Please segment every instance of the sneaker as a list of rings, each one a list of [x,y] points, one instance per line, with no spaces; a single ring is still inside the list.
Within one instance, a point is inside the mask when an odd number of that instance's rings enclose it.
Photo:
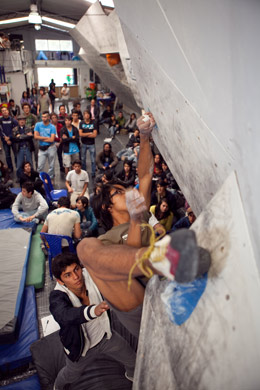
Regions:
[[[126,373],[128,372],[125,372],[125,376],[129,381],[133,382],[134,378],[134,377],[131,376]]]
[[[197,277],[207,272],[211,263],[210,253],[206,250],[197,246],[195,233],[191,230],[185,229],[181,229],[167,235],[161,240],[156,242],[150,255],[149,260],[154,268],[171,280],[175,279],[176,282],[181,283],[189,283]]]
[[[42,250],[46,257],[47,255],[48,257],[48,251],[45,246],[43,242],[39,244],[41,245],[40,246]]]

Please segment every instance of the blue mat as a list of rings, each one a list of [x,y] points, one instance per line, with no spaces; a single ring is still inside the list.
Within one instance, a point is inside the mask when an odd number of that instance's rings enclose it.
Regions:
[[[35,231],[37,226],[34,222],[24,223],[19,223],[15,221],[14,222],[14,218],[11,209],[2,209],[4,210],[0,210],[0,229],[17,228],[31,228],[33,232],[34,231]]]
[[[203,277],[199,278],[190,283],[184,284],[179,284],[174,281],[170,282],[163,293],[161,294],[161,298],[165,304],[166,310],[168,314],[170,319],[174,324],[178,325],[182,325],[191,315],[198,303],[201,297],[205,290],[207,283],[207,272]]]
[[[32,360],[30,349],[30,345],[34,342],[39,338],[37,318],[37,314],[35,298],[35,291],[33,286],[25,287],[22,303],[20,322],[19,336],[17,341],[15,343],[11,344],[0,345],[0,371],[10,371],[16,368],[24,365],[28,363]]]
[[[38,375],[36,374],[22,381],[10,384],[6,386],[3,386],[2,389],[9,390],[41,390],[40,384],[38,379]]]
[[[20,187],[18,188],[10,188],[11,192],[17,195],[18,194],[21,192],[21,188]]]

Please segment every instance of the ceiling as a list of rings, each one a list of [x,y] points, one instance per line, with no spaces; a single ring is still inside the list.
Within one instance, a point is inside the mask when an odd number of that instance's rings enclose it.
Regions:
[[[27,0],[0,0],[0,20],[26,16],[28,16],[30,9],[30,3],[37,4],[38,12],[44,16],[51,15],[59,19],[69,19],[73,22],[77,22],[85,13],[91,4],[90,2],[83,0],[63,1],[65,0],[37,0],[33,1]]]

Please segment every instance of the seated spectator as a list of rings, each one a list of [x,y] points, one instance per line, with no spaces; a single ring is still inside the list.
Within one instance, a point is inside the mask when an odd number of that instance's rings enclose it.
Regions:
[[[98,154],[96,159],[96,163],[99,169],[99,172],[102,173],[107,170],[112,169],[114,169],[118,162],[118,159],[114,153],[113,153],[111,144],[109,143],[104,143],[103,147],[103,151],[102,151]]]
[[[173,213],[176,213],[177,209],[179,208],[177,202],[177,196],[169,191],[166,187],[167,187],[167,182],[166,184],[163,180],[159,180],[156,185],[156,190],[152,193],[151,200],[151,205],[157,205],[160,201],[162,198],[166,198],[168,202],[169,208]]]
[[[100,124],[106,123],[107,125],[110,121],[110,119],[113,114],[113,110],[112,110],[110,105],[109,104],[103,112],[101,117]]]
[[[87,172],[81,169],[82,165],[80,160],[75,160],[72,166],[73,170],[72,170],[67,174],[66,179],[66,185],[69,195],[70,193],[70,199],[71,205],[74,209],[76,206],[76,199],[81,196],[85,196],[89,199],[88,185],[89,181],[89,177]]]
[[[114,114],[112,114],[110,120],[108,124],[109,128],[108,129],[109,133],[113,140],[115,137],[115,135],[118,130],[119,132],[119,125]]]
[[[93,200],[94,197],[101,192],[102,184],[102,182],[97,182],[99,183],[96,183],[94,188],[93,193],[90,194],[89,202],[91,207],[93,208],[92,204]]]
[[[135,129],[134,133],[131,135],[126,145],[126,148],[119,151],[117,154],[118,159],[128,159],[128,156],[132,156],[134,152],[134,148],[140,145],[140,133],[138,129]]]
[[[6,167],[1,159],[0,161],[0,183],[4,188],[13,187],[13,182],[10,177],[9,171],[7,165]]]
[[[79,120],[83,120],[83,115],[81,109],[81,103],[78,101],[73,104],[73,109],[74,113],[75,111],[79,114],[78,115]]]
[[[15,103],[13,99],[10,99],[9,102],[9,109],[10,115],[16,119],[17,116],[20,115],[20,107],[16,104]]]
[[[65,105],[63,104],[62,103],[59,107],[59,109],[58,122],[61,123],[62,127],[65,126],[65,118],[66,118],[68,114],[66,112]]]
[[[130,117],[127,122],[126,121],[125,127],[128,131],[129,132],[134,132],[135,128],[136,130],[137,124],[137,120],[135,112],[134,114],[133,112],[130,116]]]
[[[155,174],[155,169],[158,165],[159,166],[161,167],[162,163],[162,158],[160,154],[158,153],[157,152],[154,156],[154,172]]]
[[[158,181],[162,180],[166,182],[168,184],[166,180],[165,181],[166,177],[162,169],[162,165],[158,163],[158,164],[154,166],[154,173],[152,179],[152,192],[156,190],[156,185],[158,182]]]
[[[82,232],[82,237],[88,237],[97,236],[98,230],[98,223],[94,214],[92,207],[89,206],[89,202],[87,197],[83,196],[81,196],[76,199],[76,211],[79,213],[80,217],[80,225]]]
[[[45,221],[41,231],[42,233],[46,233],[60,235],[65,235],[71,237],[73,237],[78,240],[81,238],[80,217],[78,212],[70,209],[70,199],[67,197],[60,197],[58,201],[58,208],[49,213]],[[68,246],[67,240],[63,240],[62,245],[64,247]]]
[[[134,186],[135,182],[135,169],[133,169],[132,162],[128,160],[125,160],[123,164],[123,168],[116,176],[118,179],[120,184],[124,185],[124,187]]]
[[[123,128],[125,128],[126,120],[123,115],[123,113],[121,110],[116,118],[117,121],[119,126],[119,130]]]
[[[14,220],[18,222],[32,222],[39,223],[40,220],[44,220],[47,215],[48,209],[48,205],[44,198],[43,198],[41,194],[34,190],[34,185],[30,182],[24,182],[22,185],[22,191],[18,194],[12,207],[12,212],[14,216]]]
[[[12,133],[12,137],[11,139],[15,146],[17,161],[17,170],[16,174],[19,179],[22,172],[22,167],[24,160],[29,161],[32,165],[32,152],[34,149],[33,138],[33,134],[32,129],[26,126],[26,119],[25,115],[19,115],[17,119],[18,119],[18,126],[13,128]]]
[[[35,190],[39,192],[42,196],[45,196],[45,191],[43,187],[43,183],[41,179],[39,177],[39,173],[32,168],[32,164],[30,162],[26,161],[25,161],[22,166],[22,172],[20,176],[20,184],[21,188],[22,186],[25,182],[29,182],[33,183],[34,187]]]
[[[66,175],[69,171],[74,161],[79,160],[80,145],[79,142],[79,132],[77,128],[72,125],[72,118],[70,115],[65,118],[65,125],[61,130],[60,136],[62,145],[63,153],[63,164],[65,169],[65,173]]]
[[[179,190],[180,189],[177,182],[170,171],[165,161],[162,161],[162,167],[165,177],[165,179],[163,179],[167,182],[167,186],[170,190],[171,189]]]
[[[150,207],[150,212],[153,213],[161,225],[165,228],[166,232],[167,232],[171,229],[173,221],[173,214],[170,210],[167,198],[162,198],[156,206],[154,205]]]
[[[109,170],[105,171],[104,173],[97,176],[95,181],[96,183],[96,185],[100,183],[102,184],[106,184],[110,182],[112,179],[113,181],[114,174],[113,176],[113,171]]]
[[[191,208],[190,207],[187,209],[186,216],[182,218],[174,224],[173,228],[170,230],[173,231],[183,228],[190,228],[190,227],[196,219],[196,217],[193,212]]]
[[[0,183],[0,209],[9,209],[13,203],[16,197],[16,195],[11,192],[10,188],[6,186],[1,182]]]

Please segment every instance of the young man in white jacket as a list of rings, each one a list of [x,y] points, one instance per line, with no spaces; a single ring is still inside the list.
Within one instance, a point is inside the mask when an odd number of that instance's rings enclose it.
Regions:
[[[60,336],[64,349],[66,357],[66,365],[60,371],[55,381],[54,389],[59,390],[63,389],[66,384],[75,382],[79,378],[86,368],[91,360],[95,359],[100,353],[110,356],[121,363],[125,366],[127,379],[132,380],[134,374],[135,360],[136,356],[135,353],[126,341],[117,333],[111,331],[110,322],[107,312],[109,308],[108,304],[104,301],[98,289],[86,269],[82,269],[78,259],[76,255],[71,253],[63,253],[53,258],[52,268],[52,272],[57,280],[55,288],[50,295],[50,311],[55,319],[60,324]]]

